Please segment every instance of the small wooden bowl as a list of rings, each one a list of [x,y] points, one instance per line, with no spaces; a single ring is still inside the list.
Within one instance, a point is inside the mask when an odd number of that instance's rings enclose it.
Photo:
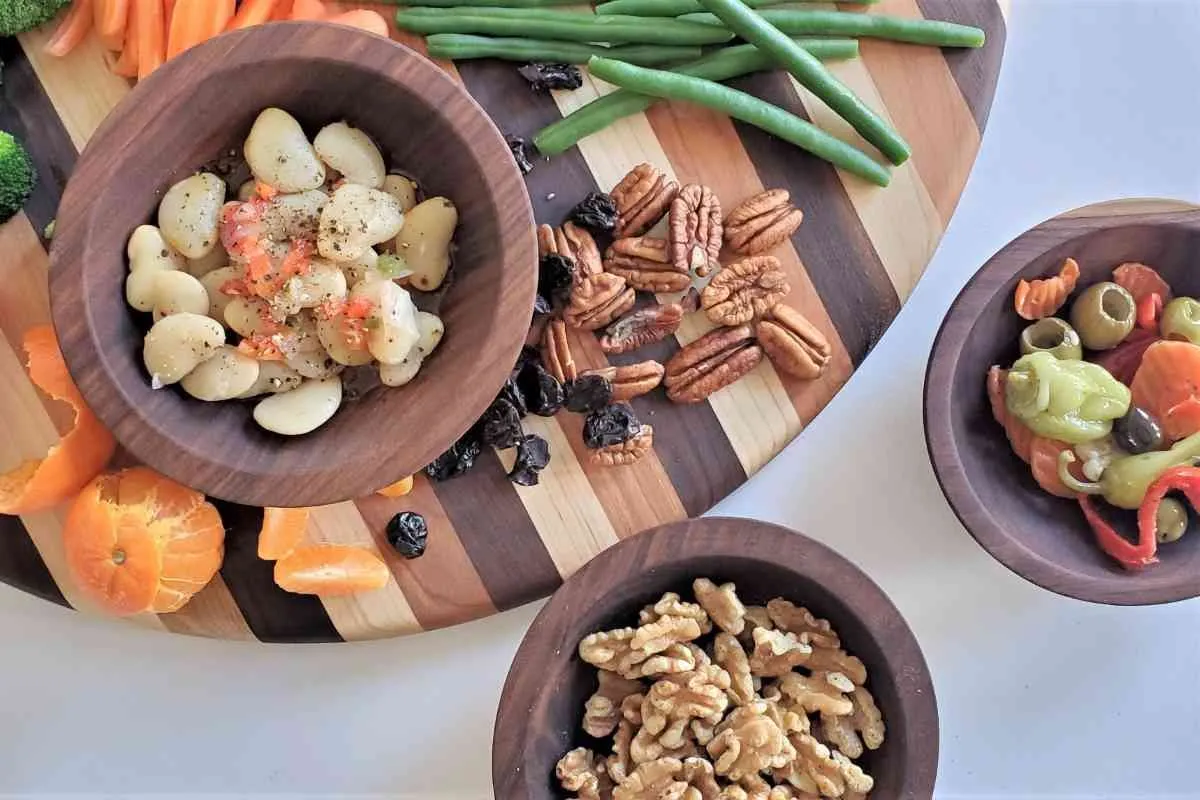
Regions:
[[[1001,427],[992,418],[985,387],[986,372],[993,363],[1008,366],[1019,356],[1018,335],[1027,323],[1013,309],[1013,292],[1018,281],[1056,274],[1064,258],[1074,257],[1081,267],[1080,288],[1111,278],[1111,269],[1127,261],[1143,262],[1156,268],[1179,294],[1200,296],[1200,207],[1166,200],[1125,200],[1085,207],[1047,221],[1012,241],[978,271],[953,303],[938,334],[929,362],[924,392],[925,433],[931,461],[944,494],[963,525],[990,554],[1017,574],[1051,591],[1087,601],[1123,605],[1165,603],[1200,595],[1200,534],[1193,533],[1160,550],[1160,562],[1134,574],[1123,569],[1098,548],[1076,502],[1050,496],[1037,487],[1026,464],[1013,454]]]
[[[180,55],[137,86],[101,126],[81,157],[60,205],[50,279],[53,318],[67,363],[86,400],[125,448],[152,468],[215,497],[252,505],[303,506],[326,504],[369,493],[423,467],[452,444],[481,415],[507,377],[526,335],[536,289],[536,244],[531,206],[522,178],[499,131],[466,91],[434,64],[399,43],[344,27],[312,23],[278,23],[224,35]],[[244,403],[203,403],[175,389],[152,391],[141,357],[145,321],[124,305],[125,244],[136,225],[153,221],[164,189],[201,166],[233,150],[236,157],[256,115],[270,105],[293,113],[312,135],[324,124],[344,119],[368,132],[381,147],[388,165],[413,173],[429,196],[450,196],[460,211],[453,281],[439,309],[447,334],[414,383],[399,389],[378,388],[345,405],[326,426],[306,436],[288,439],[258,429]]]
[[[666,525],[631,537],[601,553],[564,583],[537,617],[517,651],[503,690],[493,737],[493,788],[499,800],[552,800],[566,796],[553,776],[557,761],[572,747],[597,745],[581,731],[584,702],[596,688],[596,669],[578,659],[577,644],[591,632],[635,625],[639,610],[672,590],[690,600],[695,577],[736,582],[739,597],[747,604],[762,604],[775,597],[787,598],[830,620],[848,652],[859,657],[868,668],[868,685],[882,710],[888,734],[882,747],[858,760],[876,780],[872,797],[914,800],[932,797],[938,757],[938,722],[935,696],[925,661],[911,630],[883,591],[858,568],[826,546],[780,526],[745,519],[705,518]]]

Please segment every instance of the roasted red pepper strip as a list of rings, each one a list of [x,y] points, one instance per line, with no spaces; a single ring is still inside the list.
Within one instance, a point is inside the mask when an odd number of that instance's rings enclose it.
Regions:
[[[1136,545],[1129,542],[1106,521],[1096,509],[1091,498],[1086,495],[1079,495],[1078,501],[1085,516],[1094,533],[1097,543],[1104,552],[1130,570],[1137,570],[1156,562],[1155,552],[1157,545],[1152,514],[1150,535],[1147,541],[1140,523],[1141,515],[1139,510],[1139,541]]]
[[[1168,492],[1177,490],[1183,493],[1193,508],[1200,508],[1200,468],[1192,466],[1179,466],[1168,470],[1162,474],[1151,483],[1138,510],[1139,541],[1143,543],[1148,539],[1154,546],[1156,542],[1156,532],[1157,514],[1162,501]]]
[[[1144,296],[1137,304],[1136,322],[1138,327],[1142,329],[1157,332],[1162,311],[1164,306],[1162,296],[1157,293],[1151,293]]]

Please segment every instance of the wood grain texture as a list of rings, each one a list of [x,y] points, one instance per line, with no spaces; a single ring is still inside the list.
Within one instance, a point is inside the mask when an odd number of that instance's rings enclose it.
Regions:
[[[938,718],[932,683],[921,650],[903,618],[881,589],[851,563],[823,545],[785,528],[751,520],[707,518],[666,525],[634,536],[603,553],[566,581],[536,618],[519,647],[503,689],[493,736],[492,773],[495,796],[500,800],[539,800],[562,797],[553,773],[556,760],[573,747],[595,745],[579,730],[585,701],[596,688],[596,670],[577,658],[577,643],[590,633],[636,624],[638,610],[670,590],[690,599],[693,579],[706,576],[719,583],[733,581],[743,602],[760,604],[779,596],[801,604],[832,623],[846,650],[862,659],[868,670],[868,686],[877,699],[888,729],[884,745],[863,760],[864,767],[876,780],[873,796],[925,800],[932,795],[938,757]]]
[[[419,477],[412,495],[394,500],[369,495],[317,515],[308,538],[359,542],[382,553],[395,578],[378,597],[332,602],[280,592],[271,581],[271,566],[254,555],[261,511],[248,506],[218,503],[227,527],[227,556],[219,580],[180,615],[137,621],[175,632],[270,641],[328,641],[409,633],[473,619],[543,597],[597,553],[645,528],[701,514],[754,474],[816,416],[862,362],[900,308],[947,223],[975,158],[1003,51],[1004,23],[995,0],[883,0],[871,12],[971,21],[987,29],[988,46],[965,53],[865,42],[861,61],[834,66],[838,74],[890,117],[913,146],[915,156],[888,190],[877,191],[752,128],[685,104],[660,104],[592,136],[552,161],[539,160],[525,180],[537,222],[557,223],[588,191],[608,190],[635,164],[647,160],[681,181],[711,185],[728,209],[765,187],[787,187],[806,217],[793,239],[777,252],[794,291],[788,300],[823,330],[834,348],[831,366],[818,382],[796,382],[764,363],[745,379],[696,406],[674,406],[659,390],[632,401],[638,416],[655,427],[654,451],[638,465],[616,469],[591,466],[580,436],[582,419],[566,413],[528,425],[555,443],[554,462],[538,488],[517,488],[504,475],[513,454],[485,451],[473,472],[439,485]],[[0,330],[10,357],[0,359],[0,413],[28,422],[22,446],[0,434],[0,470],[49,441],[65,422],[59,408],[38,398],[20,367],[20,338],[29,326],[47,321],[46,252],[36,232],[55,212],[62,186],[94,132],[106,137],[105,116],[132,88],[105,71],[103,50],[93,39],[62,61],[41,53],[47,32],[34,31],[3,51],[8,65],[0,124],[24,133],[44,181],[26,220],[0,227]],[[611,88],[588,78],[577,92],[532,93],[511,64],[481,61],[436,65],[475,99],[502,133],[526,136]],[[86,608],[60,568],[58,511],[6,527],[29,540],[8,556],[0,551],[0,579],[46,596],[46,574],[68,605]],[[693,316],[675,337],[630,354],[607,356],[585,335],[572,338],[577,360],[591,368],[668,357],[708,328],[702,316]],[[733,82],[857,141],[786,76],[770,72]],[[393,514],[410,508],[427,516],[430,545],[424,558],[406,562],[388,548],[383,530]],[[326,103],[331,92],[295,89],[329,80],[302,70],[293,75],[261,76],[275,103],[288,86],[299,92],[294,103]],[[152,196],[105,216],[105,225],[124,231],[150,214]],[[373,433],[373,447],[400,446],[411,427],[399,421]],[[342,89],[338,113],[367,114],[366,104]],[[136,97],[136,119],[149,121],[147,89]],[[393,38],[423,53],[421,38],[393,30]],[[205,135],[217,149],[238,139],[238,130],[217,143],[214,125]],[[395,103],[376,104],[390,127],[396,118]],[[390,471],[397,463],[375,456],[371,465]],[[143,179],[160,189],[169,179],[160,174]],[[107,181],[107,170],[97,170],[88,182]],[[343,10],[371,4],[338,3]]]
[[[1053,497],[1038,489],[1027,467],[1011,451],[1003,431],[992,418],[985,391],[985,375],[992,364],[1008,365],[1018,356],[1017,337],[1026,323],[1013,312],[1012,297],[1017,281],[1053,274],[1068,255],[1081,265],[1080,287],[1110,279],[1112,268],[1128,261],[1144,262],[1158,269],[1179,295],[1200,296],[1200,274],[1196,270],[1196,254],[1200,249],[1200,207],[1174,201],[1133,200],[1099,204],[1069,212],[1039,225],[1009,243],[978,271],[951,307],[934,343],[925,382],[925,428],[930,457],[941,488],[965,528],[1001,563],[1024,578],[1060,594],[1094,602],[1129,605],[1169,602],[1200,595],[1200,538],[1190,536],[1160,550],[1160,563],[1136,573],[1127,572],[1099,550],[1076,502]]]

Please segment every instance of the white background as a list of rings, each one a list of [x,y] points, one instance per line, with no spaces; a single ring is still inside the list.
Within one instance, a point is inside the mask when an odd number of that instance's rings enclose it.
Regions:
[[[1002,76],[980,157],[957,214],[926,278],[865,366],[810,430],[717,511],[778,521],[826,541],[866,569],[890,594],[914,629],[931,666],[941,711],[942,753],[937,793],[943,798],[1198,795],[1195,772],[1200,742],[1200,604],[1194,601],[1156,608],[1106,608],[1058,598],[1006,572],[969,538],[946,507],[926,459],[921,422],[921,387],[926,357],[941,315],[971,273],[1005,242],[1048,216],[1081,204],[1121,196],[1170,196],[1200,202],[1200,4],[1195,0],[1019,0],[1013,9]],[[510,658],[536,609],[530,607],[436,634],[367,644],[326,646],[262,646],[199,640],[142,631],[69,613],[5,587],[0,594],[0,793],[176,793],[358,795],[490,798],[490,738],[494,711]]]

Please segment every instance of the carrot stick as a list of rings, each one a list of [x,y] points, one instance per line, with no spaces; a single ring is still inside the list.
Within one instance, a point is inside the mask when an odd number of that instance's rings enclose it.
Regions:
[[[292,0],[277,0],[271,18],[272,21],[283,21],[291,19],[292,9],[293,4]]]
[[[66,55],[85,38],[93,25],[93,12],[91,0],[75,0],[62,19],[51,38],[44,46],[44,51],[49,55],[61,57]]]
[[[134,0],[135,4],[133,11],[136,29],[131,35],[126,47],[137,47],[138,80],[145,78],[161,65],[165,59],[166,33],[166,24],[162,0]]]
[[[342,13],[329,17],[324,21],[356,28],[385,37],[390,35],[387,23],[379,13],[372,10],[360,9]]]
[[[164,0],[164,18],[167,22],[168,26],[173,13],[175,4],[175,0]]]
[[[264,23],[270,20],[278,0],[242,0],[241,4],[228,26],[227,30],[236,30]]]
[[[114,51],[121,51],[123,47],[129,14],[129,0],[104,0],[95,4],[94,11],[95,25],[101,39],[107,49]]]
[[[291,20],[323,20],[327,13],[324,4],[319,0],[294,0],[291,15]]]
[[[234,16],[235,10],[235,0],[176,0],[169,30],[166,55],[168,59],[219,34]]]
[[[137,22],[136,15],[130,15],[126,32],[126,38],[131,42],[130,46],[124,49],[110,65],[110,70],[117,75],[128,78],[136,79],[138,71],[137,59],[138,53],[136,47],[132,45],[137,39]],[[95,0],[96,3],[104,0]]]

